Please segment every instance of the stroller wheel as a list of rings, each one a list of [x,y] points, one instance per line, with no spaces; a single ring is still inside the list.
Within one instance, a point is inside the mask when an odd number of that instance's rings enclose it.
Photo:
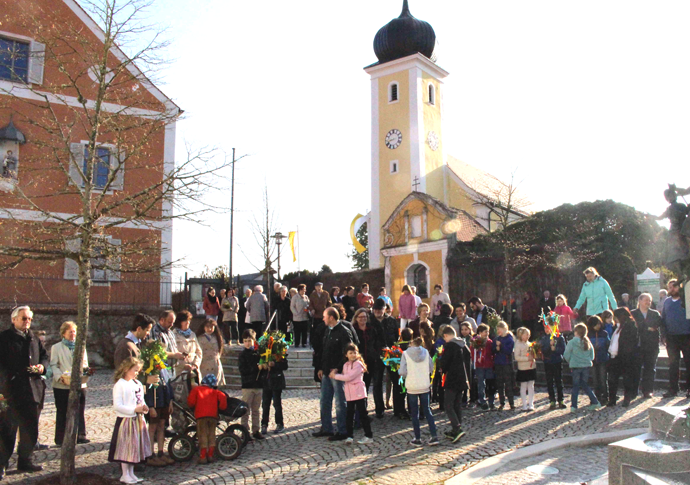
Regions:
[[[216,444],[216,450],[221,457],[226,460],[232,460],[236,458],[241,454],[242,448],[242,444],[240,438],[233,434],[226,434],[224,433],[218,437]]]
[[[250,438],[250,434],[248,430],[243,426],[239,424],[234,424],[227,427],[224,433],[227,434],[232,434],[238,437],[242,443],[242,447],[246,446]]]
[[[185,435],[178,435],[171,439],[168,445],[168,453],[176,462],[185,462],[191,460],[196,451],[196,446],[195,442]]]

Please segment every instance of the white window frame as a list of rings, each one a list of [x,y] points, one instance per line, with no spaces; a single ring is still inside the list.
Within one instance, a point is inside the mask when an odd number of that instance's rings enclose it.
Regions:
[[[40,51],[45,53],[45,45],[37,42],[33,38],[1,30],[0,31],[0,36],[9,39],[30,44],[29,45],[29,54],[27,78],[26,84],[43,84],[44,63],[45,59],[44,53],[40,58],[33,53]],[[0,82],[8,82],[14,84],[25,85],[24,81],[16,81],[4,79],[1,79]],[[40,75],[39,79],[35,79],[32,77],[34,72],[39,66],[37,62],[40,64]]]
[[[415,260],[406,267],[404,274],[405,280],[406,285],[416,286],[414,280],[410,280],[409,276],[410,270],[417,266],[423,266],[426,268],[427,296],[422,298],[431,298],[430,282],[430,278],[431,270],[428,264],[422,261],[417,259],[415,254]]]
[[[391,160],[390,163],[390,173],[393,174],[399,173],[399,161],[397,160]]]
[[[388,88],[388,104],[392,104],[397,103],[400,101],[400,89],[399,84],[397,81],[393,81],[389,83]],[[396,98],[394,101],[392,98],[393,90],[393,86],[396,86]]]
[[[427,88],[428,102],[430,105],[436,105],[436,97],[437,99],[436,86],[431,82],[430,81]]]
[[[99,143],[95,148],[107,148],[110,153],[110,157],[119,157],[117,150],[117,146],[113,144],[109,143]],[[89,142],[86,140],[81,140],[79,143],[84,146],[84,150],[88,146]],[[114,189],[111,188],[105,192],[106,195],[110,195],[114,194]],[[98,192],[98,193],[102,192],[102,188],[94,187],[91,192]],[[83,188],[83,184],[80,184],[80,187]],[[83,171],[83,166],[79,168]],[[124,185],[122,189],[124,191]]]

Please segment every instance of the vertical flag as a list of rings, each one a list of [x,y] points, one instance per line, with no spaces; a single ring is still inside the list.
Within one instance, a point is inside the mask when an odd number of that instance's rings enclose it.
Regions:
[[[288,237],[292,253],[294,263],[296,261],[295,250],[295,241],[296,231],[292,231],[291,233],[290,231]]]

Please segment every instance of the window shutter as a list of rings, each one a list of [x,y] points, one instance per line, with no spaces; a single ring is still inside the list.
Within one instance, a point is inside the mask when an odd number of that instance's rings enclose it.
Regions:
[[[69,175],[73,182],[80,188],[84,186],[83,179],[84,155],[84,145],[80,143],[72,143],[70,146],[70,150],[73,158],[69,160]]]
[[[121,279],[120,266],[121,268],[121,258],[120,254],[121,240],[112,238],[108,240],[110,246],[109,251],[114,254],[108,259],[106,274],[106,281],[120,281]]]
[[[37,84],[39,85],[43,84],[44,67],[45,59],[45,44],[33,41],[32,40],[30,48],[29,68],[28,79],[29,83]]]
[[[118,153],[114,155],[117,156],[117,160],[116,165],[112,168],[116,168],[117,170],[114,177],[113,183],[110,185],[113,190],[124,190],[124,171],[125,167],[126,153],[124,149],[120,149]]]
[[[71,280],[78,280],[79,277],[78,270],[79,272],[78,263],[74,260],[66,257],[64,268],[64,279]],[[77,239],[73,239],[65,241],[65,249],[69,251],[79,251],[81,241],[78,237]]]

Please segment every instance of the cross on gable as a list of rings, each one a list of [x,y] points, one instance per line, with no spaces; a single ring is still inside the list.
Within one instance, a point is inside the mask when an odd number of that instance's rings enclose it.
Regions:
[[[415,176],[412,183],[414,192],[415,191],[418,191],[418,186],[422,183],[418,180],[420,179],[416,176]]]

